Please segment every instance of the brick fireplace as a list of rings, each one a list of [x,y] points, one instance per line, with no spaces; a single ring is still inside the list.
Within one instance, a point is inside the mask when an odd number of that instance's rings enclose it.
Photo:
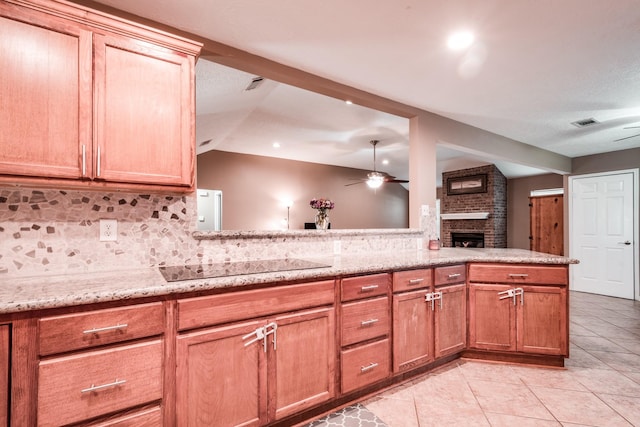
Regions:
[[[479,237],[482,233],[482,247],[491,248],[504,248],[507,244],[507,180],[495,165],[479,167],[443,173],[443,185],[441,199],[441,239],[444,247],[453,247],[452,232],[459,236],[476,235],[475,241],[480,241]],[[464,243],[457,246],[481,247],[474,244]],[[456,237],[456,241],[469,242],[469,238],[462,240]]]

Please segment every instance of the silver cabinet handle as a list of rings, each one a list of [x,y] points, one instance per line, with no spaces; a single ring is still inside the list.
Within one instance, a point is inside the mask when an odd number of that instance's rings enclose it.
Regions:
[[[82,146],[82,166],[81,164],[82,171],[82,175],[83,177],[86,176],[86,146],[84,143]]]
[[[431,302],[431,308],[433,312],[435,309],[435,300],[439,300],[440,309],[442,309],[442,293],[443,292],[439,291],[438,292],[428,293],[425,296],[425,301],[430,302]]]
[[[461,274],[459,273],[452,273],[454,274],[449,274],[448,277],[449,279],[453,279],[461,276]]]
[[[379,319],[371,319],[367,320],[361,321],[361,326],[368,326],[376,323],[379,322]]]
[[[267,339],[268,335],[273,335],[272,343],[274,350],[276,350],[277,342],[277,324],[274,322],[269,323],[269,324],[259,327],[254,331],[250,333],[243,336],[242,339],[244,342],[250,338],[253,338],[243,344],[246,347],[262,339],[263,350],[266,354],[267,350]]]
[[[119,330],[124,329],[128,327],[128,324],[118,324],[116,325],[111,326],[96,328],[89,329],[87,330],[83,330],[83,334],[92,334],[114,330]]]
[[[361,368],[361,372],[363,373],[371,370],[379,366],[378,363],[373,362],[366,366],[362,366]]]
[[[368,286],[363,286],[361,287],[361,291],[365,292],[367,291],[371,291],[376,289],[380,286],[378,285],[366,285]]]
[[[528,277],[528,274],[520,273],[519,274],[515,273],[512,273],[508,274],[508,277],[513,278],[524,278]]]
[[[117,379],[113,382],[96,386],[96,385],[93,384],[89,387],[81,390],[81,393],[86,393],[98,391],[104,389],[118,386],[123,384],[126,383],[126,380],[119,380],[116,378]]]
[[[101,173],[101,150],[99,145],[97,148],[97,153],[96,168],[97,172],[95,176],[100,177]]]
[[[414,279],[410,279],[408,282],[408,284],[412,285],[417,284],[419,284],[423,282],[424,280],[424,278],[418,278]]]

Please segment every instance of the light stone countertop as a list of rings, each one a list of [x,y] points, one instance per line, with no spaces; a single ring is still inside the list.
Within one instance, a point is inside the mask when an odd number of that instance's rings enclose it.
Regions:
[[[579,263],[575,259],[518,249],[495,249],[443,248],[435,251],[419,250],[396,253],[377,253],[317,258],[303,258],[331,266],[320,268],[239,275],[224,277],[167,282],[156,267],[116,271],[87,273],[71,275],[44,275],[28,277],[5,277],[0,284],[0,314],[5,314],[35,310],[132,299],[246,286],[265,283],[323,279],[346,275],[373,273],[467,262],[494,262],[562,265]]]

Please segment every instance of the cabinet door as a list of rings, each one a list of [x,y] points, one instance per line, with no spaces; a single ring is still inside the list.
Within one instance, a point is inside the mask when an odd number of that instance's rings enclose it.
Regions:
[[[10,361],[9,353],[10,349],[9,334],[9,325],[0,325],[0,426],[9,426],[8,420],[9,396],[9,383]]]
[[[225,327],[215,328],[179,335],[177,339],[176,403],[177,425],[193,427],[198,426],[257,426],[267,423],[266,413],[262,408],[263,403],[261,397],[266,395],[266,359],[262,340],[246,346],[242,338],[264,325],[264,322],[248,322],[242,324]]]
[[[31,11],[27,13],[20,7],[2,2],[0,8],[0,32],[0,148],[0,175],[69,178],[80,178],[83,174],[82,152],[91,154],[92,65],[90,32],[50,17]],[[90,161],[84,168],[85,174],[90,174]]]
[[[95,178],[119,182],[193,186],[194,166],[194,136],[192,115],[194,110],[193,92],[193,76],[194,58],[187,55],[159,48],[150,48],[149,44],[118,36],[96,34],[94,38],[95,84],[96,103],[95,114]]]
[[[335,367],[337,355],[335,349],[335,320],[333,308],[324,308],[276,317],[275,322],[278,326],[276,344],[268,346],[269,360],[269,381],[268,400],[270,420],[282,418],[328,400],[334,396],[335,386]]]
[[[518,351],[530,353],[560,355],[568,355],[567,336],[567,291],[565,287],[540,286],[525,286],[524,291],[524,297],[523,304],[520,304],[520,298],[518,298]]]
[[[469,347],[478,349],[516,351],[516,323],[515,306],[512,298],[500,299],[499,292],[512,288],[512,286],[506,285],[476,284],[469,284]]]
[[[436,301],[434,318],[435,338],[435,358],[441,357],[461,351],[466,347],[466,323],[467,319],[466,312],[466,283],[461,285],[447,286],[435,290],[442,293],[441,301]]]
[[[434,342],[433,337],[433,314],[431,302],[425,301],[426,290],[393,295],[393,368],[394,372],[410,369],[426,363],[432,361],[434,356],[433,349]]]

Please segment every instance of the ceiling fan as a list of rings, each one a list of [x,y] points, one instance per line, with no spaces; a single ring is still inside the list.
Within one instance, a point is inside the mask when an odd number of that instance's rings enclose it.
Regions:
[[[376,145],[381,141],[377,140],[371,140],[370,142],[373,146],[373,171],[367,174],[367,178],[354,183],[347,184],[344,186],[349,186],[358,184],[366,182],[369,187],[375,189],[379,188],[383,183],[408,183],[408,180],[399,180],[385,172],[381,172],[376,170]]]
[[[614,140],[614,142],[618,142],[624,140],[640,136],[640,134],[636,134],[634,135],[633,135],[617,139]],[[640,126],[631,126],[627,127],[622,128],[624,129],[633,129],[640,128]]]

